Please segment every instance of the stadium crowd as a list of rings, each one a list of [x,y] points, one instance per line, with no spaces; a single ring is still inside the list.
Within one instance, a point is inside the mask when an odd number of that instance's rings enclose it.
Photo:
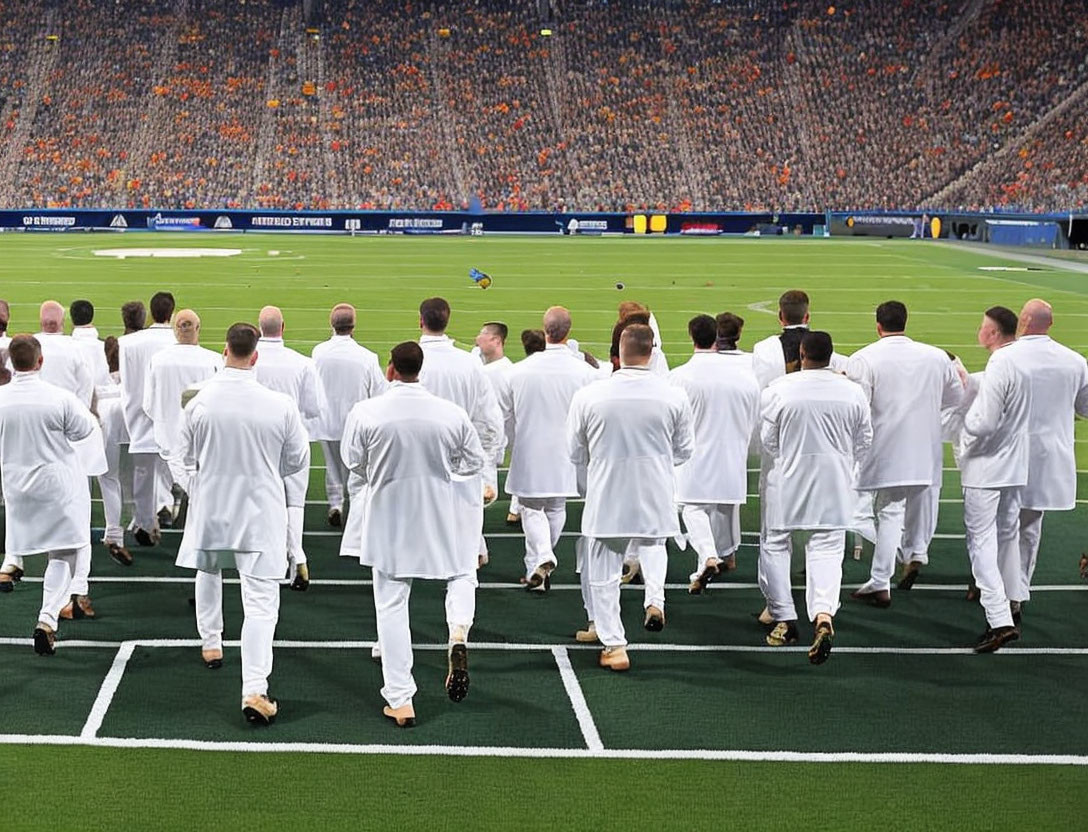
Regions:
[[[930,0],[860,1],[841,6],[807,0],[771,4],[749,0],[650,0],[628,3],[576,0],[556,4],[551,37],[541,37],[540,3],[454,0],[431,4],[325,0],[307,22],[300,3],[278,0],[100,3],[82,0],[61,4],[42,0],[38,27],[20,5],[3,6],[4,49],[0,51],[0,167],[8,172],[0,194],[5,204],[29,207],[455,208],[477,204],[490,210],[627,209],[761,210],[886,208],[965,207],[1071,211],[1085,206],[1084,83],[1088,83],[1083,0],[989,0],[964,6]]]
[[[782,331],[741,350],[744,320],[731,312],[695,316],[687,323],[693,352],[670,370],[652,311],[637,303],[621,303],[608,357],[582,352],[566,307],[548,308],[539,331],[523,332],[524,359],[506,356],[507,326],[483,321],[474,351],[461,350],[446,334],[452,310],[442,297],[420,303],[418,340],[405,341],[381,358],[355,340],[356,310],[344,302],[330,310],[330,337],[305,356],[285,345],[282,310],[266,305],[254,324],[231,325],[221,352],[192,309],[177,310],[169,291],[121,307],[124,335],[100,340],[89,300],[70,303],[71,335],[65,335],[65,309],[52,299],[41,304],[37,334],[9,336],[10,308],[0,300],[0,466],[6,525],[0,592],[14,592],[28,557],[45,556],[43,600],[32,635],[36,653],[54,655],[60,620],[96,617],[89,584],[92,545],[89,476],[97,477],[104,503],[106,552],[122,566],[134,566],[123,520],[126,493],[132,498],[131,538],[152,547],[166,524],[184,527],[176,565],[195,572],[195,612],[203,663],[212,670],[223,666],[223,569],[239,571],[244,619],[241,640],[243,714],[256,725],[273,721],[280,707],[268,691],[282,583],[304,592],[311,581],[302,528],[312,440],[324,448],[328,525],[343,529],[341,553],[371,567],[386,715],[401,727],[415,722],[408,605],[413,579],[445,580],[449,632],[447,694],[460,702],[469,691],[469,632],[475,620],[476,572],[489,562],[482,517],[499,492],[498,466],[509,456],[510,521],[524,528],[524,589],[548,593],[569,498],[586,498],[576,551],[587,622],[572,637],[601,646],[599,665],[617,672],[631,668],[620,610],[620,583],[642,581],[645,629],[656,633],[666,626],[665,585],[670,538],[694,553],[689,592],[698,594],[736,563],[750,452],[760,459],[759,577],[766,645],[785,648],[802,638],[790,580],[791,555],[804,553],[810,662],[825,663],[833,647],[848,532],[873,542],[871,578],[850,596],[880,609],[892,607],[891,583],[909,591],[928,562],[942,484],[943,441],[951,441],[961,476],[971,600],[979,601],[987,624],[974,649],[987,654],[1020,637],[1046,513],[1075,507],[1074,416],[1088,417],[1088,362],[1049,337],[1052,308],[1035,298],[1018,313],[996,305],[982,313],[977,342],[991,354],[983,373],[968,374],[959,358],[908,337],[908,309],[893,299],[875,309],[876,341],[848,357],[835,352],[831,334],[811,328],[808,294],[791,289],[778,300]]]

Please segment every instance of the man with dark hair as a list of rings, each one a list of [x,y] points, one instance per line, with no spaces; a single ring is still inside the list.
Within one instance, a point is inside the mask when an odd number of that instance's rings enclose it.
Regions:
[[[69,313],[73,326],[71,336],[74,342],[81,350],[95,386],[96,399],[108,394],[112,385],[103,347],[97,328],[93,324],[94,308],[89,300],[75,300],[70,305]]]
[[[928,562],[928,548],[936,530],[938,501],[943,475],[942,410],[954,407],[962,397],[964,385],[944,351],[906,337],[907,308],[898,301],[886,301],[876,308],[877,341],[857,351],[849,360],[846,375],[860,385],[870,404],[873,435],[872,446],[858,472],[857,490],[873,494],[876,534],[870,579],[851,595],[883,609],[891,605],[890,583],[898,556],[905,569],[898,588],[910,590],[922,566]]]
[[[527,329],[522,331],[521,336],[521,340],[526,356],[543,351],[546,346],[546,340],[542,330]]]
[[[801,290],[789,290],[779,298],[779,321],[783,328],[782,333],[763,339],[754,345],[752,355],[753,370],[762,388],[766,387],[772,380],[784,374],[800,370],[800,342],[809,325],[809,296]],[[845,370],[846,359],[836,354],[832,357],[831,368],[837,370]]]
[[[715,320],[706,314],[691,319],[688,326],[695,352],[688,362],[670,372],[669,382],[685,390],[692,407],[695,443],[693,456],[676,470],[676,500],[680,505],[688,540],[696,554],[695,571],[691,574],[689,592],[699,595],[720,571],[735,568],[735,554],[740,544],[740,508],[747,500],[747,462],[750,439],[758,423],[760,390],[754,375],[717,350],[719,328]]]
[[[125,335],[142,330],[146,327],[147,310],[142,301],[129,301],[122,305],[121,310],[122,321]]]
[[[1020,593],[1021,583],[1019,527],[1022,488],[1028,483],[1032,383],[1010,345],[1014,343],[1018,317],[1005,307],[992,307],[985,312],[978,333],[979,343],[991,353],[975,399],[965,417],[958,456],[963,491],[966,544],[973,576],[986,617],[988,627],[974,646],[977,653],[994,652],[1019,637],[1009,600]]]
[[[88,300],[82,299],[78,299],[71,302],[69,309],[69,316],[74,327],[79,327],[88,326],[92,324],[94,316],[94,309],[93,304]]]
[[[504,353],[505,343],[508,333],[507,325],[498,321],[492,321],[484,324],[476,337],[472,354],[478,354],[483,363],[484,371],[494,391],[497,400],[500,396],[513,363]],[[489,460],[482,473],[484,485],[484,496],[485,508],[494,502],[498,495],[498,483],[497,468],[502,465],[507,447],[506,437],[494,456]],[[489,552],[485,538],[481,533],[479,560],[481,566],[489,562]],[[520,508],[512,496],[508,515],[519,515]]]
[[[355,340],[356,309],[348,303],[339,303],[330,312],[330,324],[333,334],[328,340],[316,345],[311,353],[326,400],[327,408],[323,419],[317,420],[312,425],[311,438],[320,441],[325,461],[325,482],[328,507],[327,518],[330,527],[339,528],[343,525],[345,488],[353,497],[357,489],[341,459],[340,444],[347,415],[354,404],[382,393],[387,385],[376,354]],[[359,552],[349,550],[341,553],[357,557]]]
[[[373,591],[384,682],[381,692],[387,703],[382,712],[402,728],[415,722],[413,698],[417,688],[411,672],[413,662],[409,621],[409,597],[413,578],[447,581],[448,669],[445,685],[448,697],[455,703],[465,698],[469,688],[467,637],[475,616],[476,549],[464,546],[456,531],[462,510],[457,480],[476,475],[486,463],[486,454],[464,409],[427,391],[418,382],[421,369],[429,359],[419,344],[407,342],[393,348],[386,375],[392,386],[381,396],[356,404],[347,418],[342,447],[345,464],[366,484],[360,540],[354,545],[362,552],[361,562],[373,568]],[[404,507],[411,506],[411,522],[405,522]]]
[[[593,632],[604,648],[598,664],[617,672],[630,668],[620,610],[620,581],[623,562],[631,548],[641,562],[646,582],[644,627],[659,632],[665,624],[664,588],[667,559],[664,540],[680,533],[675,500],[674,467],[689,460],[693,450],[692,411],[685,392],[652,373],[649,368],[654,341],[652,330],[644,324],[625,327],[620,339],[621,368],[606,379],[578,390],[572,398],[567,420],[567,446],[572,464],[587,466],[586,500],[580,529],[585,543],[581,567],[582,592],[590,627],[582,633]]]
[[[450,316],[450,306],[443,298],[426,299],[420,306],[419,323],[421,334],[419,343],[424,355],[424,361],[419,380],[424,389],[463,408],[475,428],[487,458],[494,459],[505,443],[504,425],[495,392],[479,360],[467,352],[457,348],[445,332]],[[480,474],[454,477],[454,489],[461,507],[458,516],[460,521],[456,530],[458,545],[470,550],[479,563],[480,543],[483,530],[483,509],[485,485]]]
[[[1019,539],[1021,580],[1018,593],[1009,593],[1019,625],[1019,606],[1030,599],[1030,585],[1038,555],[1044,513],[1050,511],[1069,511],[1076,506],[1076,463],[1074,449],[1074,422],[1076,414],[1088,419],[1088,364],[1083,356],[1051,339],[1048,332],[1053,323],[1053,310],[1047,301],[1036,298],[1028,301],[1021,310],[1018,325],[1019,336],[1011,354],[1024,369],[1031,382],[1032,396],[1029,435],[1030,452],[1027,484],[1021,493],[1020,532]]]
[[[223,369],[208,381],[184,408],[180,443],[185,465],[192,473],[192,490],[187,520],[177,559],[177,566],[196,570],[195,593],[197,629],[202,640],[202,658],[209,669],[222,666],[222,569],[233,568],[239,572],[244,619],[241,630],[242,710],[250,724],[270,724],[278,713],[278,703],[268,695],[268,680],[273,664],[273,644],[279,609],[279,582],[287,571],[287,493],[284,480],[309,467],[309,444],[297,406],[288,396],[265,388],[256,380],[253,368],[257,361],[258,330],[250,324],[236,323],[227,332]]]
[[[732,312],[721,312],[715,319],[717,334],[717,348],[719,352],[730,352],[737,351],[745,320]]]
[[[263,386],[289,396],[298,407],[309,436],[328,407],[323,386],[314,361],[310,358],[286,346],[284,340],[285,325],[282,311],[274,306],[264,306],[259,313],[259,325],[261,336],[258,346],[261,357],[255,369],[257,379]],[[288,531],[287,554],[293,573],[290,587],[298,591],[305,591],[309,584],[308,560],[303,545],[304,506],[309,483],[310,471],[306,469],[287,479],[286,484],[288,495]]]
[[[578,496],[578,472],[571,462],[555,455],[565,438],[565,424],[571,399],[578,390],[596,380],[598,373],[568,348],[567,343],[572,326],[571,313],[564,307],[555,306],[548,309],[543,316],[543,328],[547,342],[545,350],[527,358],[512,368],[499,392],[499,403],[511,445],[510,469],[505,485],[507,493],[517,497],[525,539],[524,580],[529,591],[546,592],[550,587],[550,575],[557,564],[555,549],[565,524],[567,500]]]
[[[763,510],[763,536],[760,554],[759,582],[775,624],[765,641],[774,648],[797,642],[799,636],[790,580],[791,537],[800,533],[805,548],[806,600],[809,619],[814,622],[815,636],[808,653],[810,662],[821,665],[829,656],[834,635],[832,620],[839,606],[845,533],[851,524],[855,502],[854,479],[855,463],[863,459],[872,442],[872,429],[868,404],[860,387],[829,367],[833,352],[832,338],[826,332],[805,332],[799,345],[803,371],[778,377],[764,390],[761,399],[761,443],[770,462],[766,477],[767,506]]]
[[[93,442],[98,429],[92,414],[73,393],[46,382],[40,376],[43,360],[40,344],[33,336],[21,335],[12,339],[9,349],[14,376],[10,384],[0,387],[0,467],[3,471],[3,497],[7,508],[5,550],[9,559],[44,554],[48,560],[43,581],[43,601],[33,636],[35,653],[52,656],[60,611],[70,597],[70,587],[78,560],[90,560],[91,502],[86,476],[101,473],[104,467],[88,470],[74,443]],[[5,563],[5,574],[13,575]]]
[[[143,408],[147,374],[153,354],[177,342],[170,321],[174,305],[173,295],[160,291],[152,297],[150,307],[154,323],[148,329],[138,329],[122,336],[118,339],[122,405],[129,438],[129,454],[132,460],[135,537],[141,546],[154,546],[161,538],[159,509],[171,503],[169,473],[154,437],[154,424]],[[138,313],[132,310],[133,324]],[[164,510],[162,520],[167,517]]]

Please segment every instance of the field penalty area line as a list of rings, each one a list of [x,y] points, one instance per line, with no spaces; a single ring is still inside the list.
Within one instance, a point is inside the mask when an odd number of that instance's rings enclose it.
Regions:
[[[160,749],[214,752],[279,753],[288,752],[318,754],[528,758],[573,759],[683,760],[758,762],[897,764],[1014,765],[1088,766],[1088,755],[1056,754],[921,753],[915,752],[821,752],[697,749],[600,749],[433,745],[358,744],[345,743],[212,741],[183,739],[92,737],[61,735],[0,734],[0,745],[86,746],[121,749]]]
[[[119,686],[127,665],[132,656],[136,645],[135,641],[127,641],[121,643],[114,658],[113,662],[103,681],[88,717],[81,731],[80,737],[87,739],[96,737]]]
[[[565,647],[555,646],[551,650],[559,670],[563,684],[573,709],[584,740],[589,751],[602,751],[604,747],[587,702]]]

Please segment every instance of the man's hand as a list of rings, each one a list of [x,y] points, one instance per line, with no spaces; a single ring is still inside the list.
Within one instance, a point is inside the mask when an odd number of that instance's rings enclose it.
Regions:
[[[297,565],[294,579],[290,585],[290,589],[294,591],[304,592],[308,590],[310,580],[308,568],[308,564],[304,563]]]

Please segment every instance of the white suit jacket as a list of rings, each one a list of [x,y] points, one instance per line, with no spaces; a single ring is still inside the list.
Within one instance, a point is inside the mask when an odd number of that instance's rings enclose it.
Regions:
[[[959,461],[962,487],[994,488],[1026,485],[1028,477],[1030,416],[1032,403],[1031,381],[1007,344],[992,353],[987,363],[976,398],[965,416]]]
[[[155,441],[153,423],[143,408],[146,379],[151,357],[157,352],[177,342],[172,327],[168,324],[154,324],[146,329],[121,336],[118,340],[122,403],[126,427],[130,440],[129,453],[157,453],[159,449]]]
[[[460,525],[461,497],[452,479],[476,475],[487,461],[475,429],[463,409],[426,391],[418,384],[394,383],[384,395],[357,404],[349,414],[340,451],[345,464],[365,482],[360,562],[395,577],[446,579],[457,575],[474,574],[477,565],[478,537],[467,547],[455,530]]]
[[[320,376],[313,359],[285,346],[282,338],[261,338],[258,344],[258,359],[254,369],[258,382],[270,389],[287,395],[295,401],[309,433],[321,432],[320,422],[327,407],[327,402]]]
[[[486,376],[491,385],[497,401],[501,403],[504,388],[506,387],[509,374],[514,365],[510,358],[505,355],[501,358],[482,365]],[[484,480],[493,486],[497,486],[495,473],[493,469],[502,464],[510,433],[510,426],[508,422],[504,429],[504,437],[502,446],[491,459],[489,464],[485,469]]]
[[[941,426],[941,410],[955,406],[962,397],[964,387],[952,361],[944,351],[901,335],[885,336],[854,353],[847,363],[847,376],[860,385],[870,403],[873,434],[872,446],[859,470],[857,489],[865,491],[902,486],[939,486],[942,481],[943,456]]]
[[[747,459],[750,440],[758,422],[760,391],[754,375],[744,367],[744,363],[715,351],[695,352],[688,362],[670,372],[669,381],[685,391],[692,407],[695,443],[692,457],[676,469],[676,502],[700,504],[744,504],[747,497]]]
[[[1088,418],[1088,363],[1083,356],[1044,335],[1025,335],[1004,349],[1013,351],[1008,354],[1026,373],[1030,381],[1032,401],[1030,416],[1028,481],[1021,494],[1023,507],[1036,510],[1067,510],[1075,508],[1076,492],[1076,465],[1074,451],[1074,413]]]
[[[43,359],[41,374],[42,380],[53,384],[74,394],[89,409],[93,400],[95,381],[87,361],[85,350],[70,336],[59,333],[48,333],[40,332],[33,335],[40,342]]]
[[[854,488],[855,463],[863,461],[872,441],[872,428],[868,403],[860,386],[832,369],[815,369],[789,374],[776,379],[763,391],[761,401],[761,440],[770,464],[765,485],[768,495],[764,512],[765,528],[775,530],[850,528],[857,498]]]
[[[101,443],[100,435],[96,441],[97,424],[90,412],[73,393],[46,382],[38,372],[17,372],[8,385],[0,386],[0,468],[3,472],[3,493],[6,506],[6,553],[13,555],[27,555],[90,545],[91,507],[87,476],[104,470],[86,470],[74,445],[85,441]]]
[[[506,492],[521,497],[572,497],[578,494],[577,470],[566,455],[556,451],[564,447],[566,438],[566,422],[571,400],[577,391],[598,379],[597,372],[563,344],[548,344],[545,350],[529,356],[510,370],[503,388],[500,403],[512,447],[510,469],[505,485]]]
[[[176,565],[207,571],[236,566],[240,572],[260,577],[282,578],[286,572],[287,504],[284,479],[310,466],[309,444],[296,404],[285,395],[263,388],[252,371],[225,367],[206,383],[184,409],[181,437],[185,465],[192,471],[189,511]]]
[[[353,335],[334,335],[326,341],[314,346],[311,354],[325,394],[327,408],[324,418],[311,425],[312,431],[311,438],[315,440],[340,441],[343,434],[346,418],[352,407],[358,402],[381,394],[388,385],[376,354],[355,341]]]
[[[691,406],[684,391],[646,368],[622,368],[607,379],[580,389],[573,397],[567,419],[567,441],[570,460],[576,465],[587,465],[586,501],[581,524],[582,535],[594,538],[666,538],[680,534],[675,498],[674,467],[690,459],[694,444]]]
[[[182,419],[182,392],[190,386],[211,378],[223,365],[223,358],[220,354],[197,345],[175,343],[155,353],[150,360],[144,388],[144,412],[152,420],[154,439],[164,459],[179,455]]]
[[[424,359],[419,381],[426,390],[463,408],[476,429],[485,452],[490,459],[503,447],[505,440],[502,417],[494,391],[484,374],[482,364],[469,353],[454,346],[454,341],[446,336],[424,336],[419,341],[424,354]]]
[[[103,344],[95,327],[89,325],[81,327],[74,327],[71,334],[73,341],[82,351],[98,396],[108,395],[113,384],[110,375]]]

